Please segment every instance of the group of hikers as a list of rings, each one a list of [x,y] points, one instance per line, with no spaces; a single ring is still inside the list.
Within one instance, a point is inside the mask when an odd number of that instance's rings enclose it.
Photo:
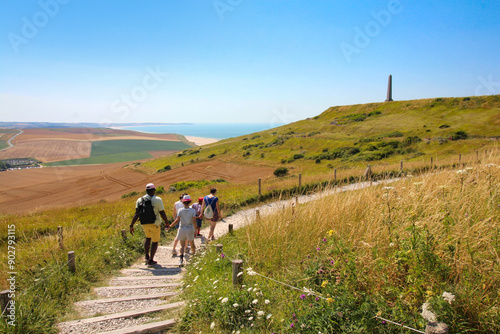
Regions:
[[[192,255],[195,253],[195,249],[194,239],[201,236],[200,231],[203,219],[206,218],[210,224],[210,228],[207,240],[214,240],[214,232],[217,221],[221,218],[221,212],[215,187],[210,189],[210,194],[204,197],[200,197],[197,202],[193,204],[190,195],[182,193],[173,207],[173,215],[174,221],[169,223],[165,211],[164,205],[162,199],[156,196],[156,186],[152,183],[146,184],[146,194],[138,199],[136,203],[135,212],[134,216],[130,225],[130,233],[134,235],[134,224],[139,220],[143,228],[146,237],[144,245],[145,251],[145,260],[147,265],[152,266],[157,263],[154,259],[160,238],[161,232],[161,222],[162,218],[166,225],[165,230],[167,231],[178,225],[178,229],[176,237],[173,244],[172,255],[177,256],[176,246],[180,242],[180,265],[184,265],[184,253],[187,247],[187,243],[190,243]]]

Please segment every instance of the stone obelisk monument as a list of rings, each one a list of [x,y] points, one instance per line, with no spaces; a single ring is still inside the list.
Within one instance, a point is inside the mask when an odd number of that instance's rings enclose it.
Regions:
[[[387,95],[387,99],[384,101],[387,102],[393,101],[392,96],[392,75],[389,75],[388,84]]]

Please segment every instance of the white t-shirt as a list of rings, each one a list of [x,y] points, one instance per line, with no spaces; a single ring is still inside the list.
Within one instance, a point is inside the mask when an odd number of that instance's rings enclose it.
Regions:
[[[178,210],[178,216],[180,217],[179,228],[188,230],[186,229],[194,230],[193,221],[193,217],[196,217],[196,212],[195,210],[191,208],[186,208],[184,207]]]
[[[160,197],[154,196],[152,198],[148,195],[145,195],[144,198],[150,197],[153,208],[154,211],[156,216],[156,219],[154,224],[160,226],[161,224],[161,218],[159,214],[160,211],[164,211],[164,207],[163,202]],[[137,209],[142,197],[136,201],[136,209]]]
[[[180,209],[184,208],[184,204],[180,200],[176,202],[175,201],[174,206],[176,210],[175,210],[177,214],[174,218],[174,220],[177,216]]]

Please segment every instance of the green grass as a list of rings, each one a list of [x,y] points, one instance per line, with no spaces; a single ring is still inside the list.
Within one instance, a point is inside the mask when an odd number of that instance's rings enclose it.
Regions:
[[[377,316],[423,331],[428,321],[421,316],[423,303],[428,303],[437,320],[448,324],[451,333],[497,333],[500,329],[499,259],[500,248],[499,191],[499,167],[483,163],[464,170],[446,171],[416,179],[407,178],[388,187],[381,186],[357,191],[345,192],[292,208],[284,208],[218,240],[223,246],[223,255],[219,254],[213,245],[190,265],[184,281],[184,298],[189,301],[177,332],[197,332],[213,325],[215,333],[231,333],[238,330],[242,333],[264,332],[295,333],[407,333],[402,328],[382,321]],[[272,279],[296,287],[299,291],[258,275],[251,275],[245,270],[240,284],[233,288],[231,259],[244,259],[244,266]],[[444,298],[448,293],[456,296],[450,303]],[[305,288],[315,294],[310,296]]]
[[[90,158],[75,159],[50,163],[44,164],[48,166],[74,165],[97,164],[103,164],[121,162],[125,162],[153,158],[147,151],[169,151],[182,150],[191,147],[184,142],[174,141],[144,140],[107,140],[105,141],[97,141],[92,143],[91,154]]]
[[[255,134],[222,140],[216,143],[182,151],[178,154],[150,161],[144,164],[153,171],[159,170],[167,164],[174,168],[211,159],[248,165],[274,167],[285,166],[294,168],[294,173],[319,174],[327,172],[330,164],[337,168],[360,166],[377,163],[382,164],[400,161],[422,161],[438,154],[440,159],[448,158],[459,153],[465,154],[486,148],[490,148],[494,145],[490,137],[499,137],[498,124],[500,117],[500,95],[491,96],[462,98],[443,98],[332,107],[315,117],[299,121]],[[329,161],[323,160],[317,163],[315,158],[327,149],[331,152],[346,147],[356,147],[359,152],[350,156],[337,158]],[[403,141],[409,137],[419,137],[422,141],[392,150],[388,155],[386,150],[373,151],[372,145],[383,145],[391,141]],[[469,135],[467,139],[454,141],[446,139],[462,129]],[[302,159],[294,159],[298,155],[304,155]],[[363,142],[370,137],[373,142]]]

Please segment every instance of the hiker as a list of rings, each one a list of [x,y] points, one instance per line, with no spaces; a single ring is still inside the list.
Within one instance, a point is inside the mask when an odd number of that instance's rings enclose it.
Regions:
[[[175,202],[173,208],[173,218],[174,220],[177,218],[177,214],[178,210],[184,207],[182,200],[185,195],[187,195],[186,193],[182,193],[179,198],[179,201]],[[172,255],[175,256],[177,255],[176,246],[177,248],[178,241],[177,236],[174,240],[172,252]]]
[[[180,242],[181,246],[180,253],[180,261],[179,265],[182,266],[184,261],[184,252],[186,245],[187,240],[191,246],[192,253],[194,256],[195,250],[194,237],[195,233],[196,221],[196,211],[192,208],[189,207],[191,203],[191,199],[189,195],[184,195],[182,201],[184,207],[177,211],[177,217],[172,224],[168,226],[168,229],[178,224],[179,224],[179,228],[177,234],[177,238]]]
[[[137,200],[136,205],[136,210],[130,226],[130,233],[134,235],[134,224],[139,219],[145,233],[146,238],[144,243],[145,253],[145,260],[147,265],[155,265],[157,262],[153,260],[157,250],[159,239],[160,241],[161,221],[160,216],[167,224],[168,222],[164,209],[163,201],[159,197],[155,196],[156,189],[153,183],[148,183],[146,186],[146,192],[147,194]]]
[[[201,198],[198,198],[198,203],[194,203],[191,207],[196,211],[196,228],[195,237],[201,237],[200,230],[202,226],[203,215],[202,214],[202,207],[203,197],[199,197]]]
[[[210,229],[208,237],[208,240],[214,240],[214,232],[217,221],[222,217],[222,213],[220,209],[219,204],[218,197],[215,196],[216,192],[217,192],[216,188],[211,188],[210,194],[204,197],[202,209],[203,214],[209,221],[210,225]],[[206,208],[210,205],[210,209]],[[209,211],[213,212],[211,215]]]

